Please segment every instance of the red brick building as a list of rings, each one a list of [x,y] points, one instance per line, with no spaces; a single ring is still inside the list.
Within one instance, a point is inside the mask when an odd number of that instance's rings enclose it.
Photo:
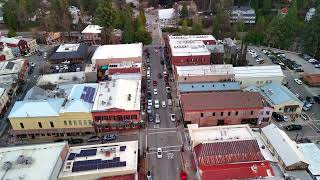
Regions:
[[[210,35],[195,35],[193,36],[169,36],[167,42],[168,48],[169,46],[168,51],[172,65],[203,65],[210,64],[210,53],[207,48],[206,45],[212,44],[216,44],[216,41],[214,37]]]
[[[265,108],[263,101],[263,97],[257,92],[213,92],[209,93],[199,93],[181,94],[181,106],[183,113],[183,117],[186,124],[197,124],[200,126],[233,125],[240,124],[249,124],[253,126],[256,126],[261,123],[262,126],[268,124],[272,112],[272,108]]]
[[[24,55],[28,53],[29,49],[26,41],[21,39],[11,38],[6,37],[2,36],[0,38],[0,44],[2,47],[4,43],[5,44],[9,47],[11,48],[12,47],[18,47],[20,51],[21,55]]]
[[[92,110],[93,124],[97,133],[118,130],[126,130],[131,129],[138,128],[143,125],[140,121],[140,107],[141,85],[141,80],[134,80],[119,79],[111,81],[100,82],[96,98]]]
[[[94,45],[101,44],[101,34],[103,27],[101,27],[98,25],[89,25],[81,32],[83,41],[88,45]]]
[[[320,74],[305,74],[303,77],[303,79],[306,83],[307,84],[310,86],[320,86]]]
[[[107,75],[119,74],[134,73],[141,73],[141,63],[125,62],[121,63],[113,63],[109,64],[108,69]]]

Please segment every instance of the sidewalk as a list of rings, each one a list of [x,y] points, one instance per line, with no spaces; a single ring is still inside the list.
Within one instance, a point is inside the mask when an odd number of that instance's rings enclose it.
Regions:
[[[181,153],[182,159],[182,163],[181,167],[183,171],[184,170],[187,174],[188,180],[195,180],[196,174],[196,169],[194,161],[192,152],[190,151],[192,150],[183,150],[185,151]]]

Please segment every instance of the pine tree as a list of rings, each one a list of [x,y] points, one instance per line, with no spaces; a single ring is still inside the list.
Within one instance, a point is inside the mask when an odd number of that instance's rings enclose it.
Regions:
[[[101,26],[107,28],[113,27],[115,24],[116,15],[116,11],[113,9],[112,5],[112,1],[110,0],[100,0],[100,1],[96,10],[96,12],[94,18],[95,23],[96,23]]]

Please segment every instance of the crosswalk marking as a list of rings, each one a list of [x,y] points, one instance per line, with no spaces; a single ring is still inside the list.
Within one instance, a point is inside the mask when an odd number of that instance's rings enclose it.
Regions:
[[[173,159],[174,157],[174,153],[167,153],[168,160],[169,159]]]

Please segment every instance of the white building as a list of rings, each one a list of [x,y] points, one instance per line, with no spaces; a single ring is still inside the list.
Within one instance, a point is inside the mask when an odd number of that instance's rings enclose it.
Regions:
[[[313,16],[315,15],[316,11],[316,9],[314,8],[310,8],[306,14],[305,19],[305,21],[310,21]]]
[[[5,55],[5,59],[8,60],[15,58],[14,57],[13,52],[12,54],[12,49],[7,46],[5,42],[4,44],[4,47],[1,53],[1,54]]]
[[[177,25],[177,14],[175,10],[176,9],[171,8],[169,9],[159,9],[158,12],[158,19],[161,26],[162,27],[172,27]]]
[[[312,143],[302,143],[297,145],[299,149],[305,157],[308,163],[309,163],[309,167],[308,168],[309,172],[314,179],[320,179],[320,158],[319,153],[320,155],[320,150],[318,146],[316,144]]]
[[[256,20],[256,14],[254,9],[250,7],[244,6],[235,6],[231,7],[230,17],[230,21],[231,23],[240,22],[244,22],[246,24],[255,24]]]
[[[71,6],[68,8],[72,18],[72,23],[74,24],[78,24],[80,19],[80,10],[79,8],[74,6]]]
[[[138,163],[138,141],[130,141],[126,142],[121,142],[104,144],[100,144],[83,146],[71,147],[59,175],[59,180],[95,180],[101,178],[109,178],[116,179],[120,178],[138,180],[138,175],[137,171]]]
[[[277,160],[280,167],[283,172],[289,171],[300,170],[307,170],[309,165],[303,154],[299,151],[298,146],[284,131],[280,129],[274,124],[270,124],[262,129],[262,136],[267,145],[269,149],[274,155]]]
[[[260,87],[264,85],[269,84],[273,82],[277,84],[281,85],[283,81],[285,76],[282,71],[281,67],[278,65],[270,65],[268,66],[252,66],[238,67],[234,67],[235,79],[235,80],[240,82],[241,86],[241,88],[245,88],[251,86],[255,86]]]
[[[40,76],[39,77],[37,81],[37,86],[39,86],[51,84],[55,85],[68,84],[80,84],[85,82],[86,81],[86,77],[84,71],[80,71],[81,72],[58,73],[54,74],[47,74]]]
[[[7,180],[12,179],[16,180],[20,179],[27,180],[54,180],[58,179],[59,172],[66,156],[69,148],[67,142],[62,142],[60,143],[40,144],[36,145],[18,146],[1,148],[0,151],[1,162],[0,177]]]

